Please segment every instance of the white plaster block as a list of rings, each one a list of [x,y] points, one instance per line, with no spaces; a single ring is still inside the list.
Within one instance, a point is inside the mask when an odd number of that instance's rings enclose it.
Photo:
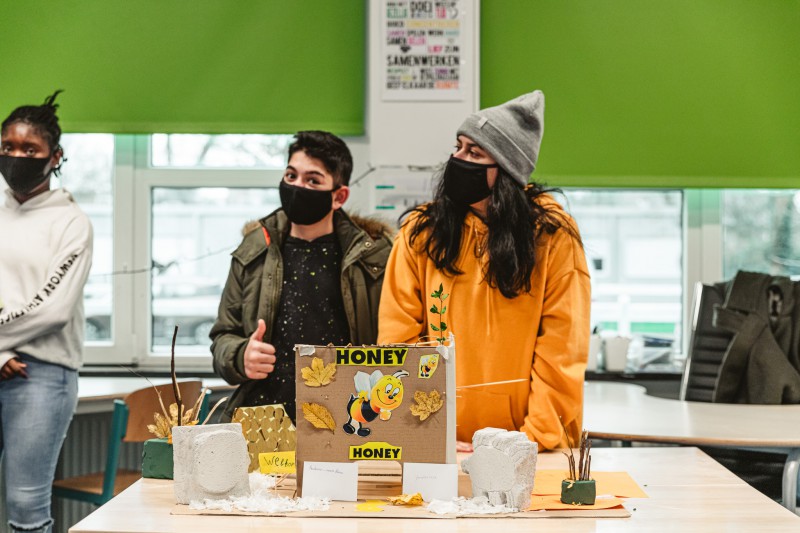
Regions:
[[[534,483],[538,446],[527,438],[525,434],[517,431],[508,431],[495,428],[485,428],[476,432],[473,437],[473,454],[462,462],[462,470],[470,475],[474,497],[486,497],[492,505],[504,505],[525,511],[530,505],[531,493]]]
[[[187,504],[192,500],[219,499],[249,495],[248,466],[250,461],[245,440],[239,423],[200,426],[182,426],[173,428],[174,489],[177,502]]]

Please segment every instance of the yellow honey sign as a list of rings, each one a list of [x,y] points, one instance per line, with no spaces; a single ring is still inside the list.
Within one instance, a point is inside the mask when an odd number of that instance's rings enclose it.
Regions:
[[[370,442],[363,445],[349,447],[349,460],[394,460],[401,461],[402,447],[393,446],[385,442]]]
[[[394,348],[374,347],[348,348],[336,348],[336,365],[343,365],[374,366],[403,366],[408,351],[408,348]]]
[[[259,453],[259,462],[260,472],[264,474],[273,474],[296,473],[296,464],[295,451]]]

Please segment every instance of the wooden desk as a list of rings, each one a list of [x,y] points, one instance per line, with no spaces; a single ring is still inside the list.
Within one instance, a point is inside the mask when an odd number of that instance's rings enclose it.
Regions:
[[[720,531],[800,531],[800,518],[755,490],[696,448],[607,448],[593,450],[593,469],[609,471],[627,470],[649,495],[648,499],[628,499],[626,506],[633,516],[624,519],[608,518],[489,519],[481,518],[444,520],[360,518],[314,518],[223,516],[178,516],[169,514],[174,502],[171,481],[145,479],[141,480],[70,529],[72,533],[107,532],[187,532],[196,533],[226,531],[364,531],[428,533],[450,531],[482,533],[501,529],[505,533],[539,531],[579,533],[598,530],[620,532],[663,531],[667,529],[684,533]],[[566,459],[559,452],[539,455],[538,469],[564,468]]]
[[[794,511],[797,493],[798,471],[800,464],[800,405],[765,405],[721,404],[672,400],[648,396],[644,388],[637,385],[606,382],[585,382],[584,425],[592,438],[702,446],[746,447],[788,452],[788,457],[784,467],[782,492],[784,506]]]

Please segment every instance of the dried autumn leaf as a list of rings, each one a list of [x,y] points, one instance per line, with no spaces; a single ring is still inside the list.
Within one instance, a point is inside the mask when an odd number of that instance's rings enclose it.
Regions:
[[[168,409],[170,415],[169,419],[159,412],[154,413],[154,420],[155,424],[151,424],[147,425],[147,430],[158,438],[168,438],[171,444],[171,433],[172,427],[177,426],[178,408],[176,403],[172,403]],[[193,409],[189,408],[183,414],[182,421],[182,425],[188,426],[197,424],[197,420],[194,419],[193,413]]]
[[[419,390],[414,393],[414,399],[417,403],[411,406],[410,409],[412,414],[419,417],[421,422],[440,409],[443,405],[443,401],[438,391],[434,390],[429,394]]]
[[[336,363],[332,362],[327,365],[325,365],[322,359],[314,356],[310,367],[305,367],[301,369],[302,376],[307,386],[316,387],[327,385],[334,379],[336,371]]]
[[[332,415],[326,407],[316,403],[303,403],[302,407],[304,418],[308,421],[315,427],[321,429],[329,429],[335,433],[336,424]]]
[[[413,494],[405,494],[398,496],[391,496],[387,498],[392,505],[419,506],[424,504],[423,499],[421,493],[417,493]]]

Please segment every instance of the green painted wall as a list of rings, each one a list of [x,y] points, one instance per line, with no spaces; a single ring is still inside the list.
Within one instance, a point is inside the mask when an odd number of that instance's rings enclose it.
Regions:
[[[800,187],[800,0],[483,0],[481,4],[481,106],[492,106],[539,87],[546,93],[545,135],[535,179],[557,185],[678,186],[697,187]]]
[[[131,133],[171,132],[234,133],[289,133],[308,128],[327,129],[345,135],[358,135],[364,132],[366,9],[364,1],[286,0],[231,1],[207,0],[27,0],[4,2],[0,14],[0,74],[0,115],[6,116],[16,105],[41,103],[55,89],[64,88],[59,114],[65,131]]]

